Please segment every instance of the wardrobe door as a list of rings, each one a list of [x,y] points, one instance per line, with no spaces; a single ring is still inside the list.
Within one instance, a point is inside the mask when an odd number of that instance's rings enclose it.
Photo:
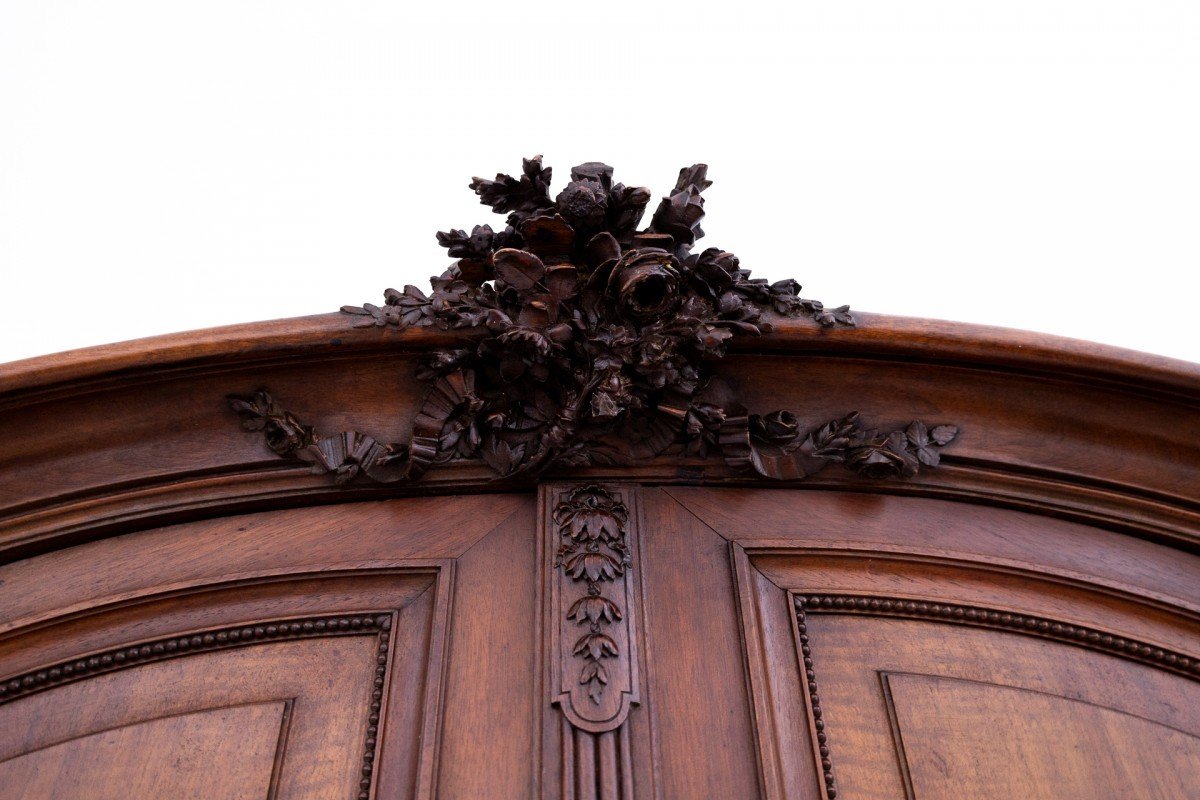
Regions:
[[[472,796],[459,786],[479,779],[479,763],[491,763],[498,797],[527,797],[532,780],[531,640],[532,611],[496,620],[486,600],[524,582],[532,605],[533,514],[531,497],[495,496],[401,500],[260,513],[209,520],[115,537],[0,567],[0,799],[43,800],[154,798],[403,798],[441,796]],[[499,698],[510,684],[527,687],[508,739],[480,713],[477,691]],[[473,638],[512,648],[512,660],[482,672]],[[507,558],[512,553],[508,585],[482,579]],[[440,751],[471,755],[438,764]],[[461,601],[456,625],[450,622],[455,594]],[[452,665],[448,655],[450,637],[460,648]]]
[[[1138,798],[1148,800],[1200,797],[1200,558],[1117,533],[1016,512],[913,498],[855,497],[813,492],[670,488],[654,498],[660,523],[681,530],[700,524],[730,546],[762,789],[765,797],[955,800]]]
[[[798,598],[798,629],[811,700],[817,704],[838,792],[848,798],[912,797],[933,800],[1029,798],[1033,800],[1200,797],[1200,677],[1159,647],[1049,618],[1014,614],[999,608],[837,595]]]

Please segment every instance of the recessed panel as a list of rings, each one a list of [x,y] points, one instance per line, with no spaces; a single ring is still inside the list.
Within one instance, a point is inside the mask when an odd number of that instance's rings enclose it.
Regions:
[[[1200,737],[1124,711],[1057,695],[994,684],[927,675],[893,674],[885,676],[913,794],[921,800],[959,800],[965,796],[982,800],[1060,800],[1067,799],[1200,798]]]
[[[1115,653],[1026,634],[951,622],[810,611],[802,622],[821,714],[820,724],[838,798],[849,800],[1011,800],[1171,800],[1200,796],[1200,681]]]
[[[263,800],[270,792],[276,756],[280,746],[289,703],[284,700],[211,709],[136,722],[78,737],[0,761],[0,788],[26,800],[127,800],[131,798],[171,798],[175,800],[211,800],[219,776],[221,800]]]
[[[375,696],[380,643],[377,630],[359,634],[333,635],[217,649],[126,667],[39,691],[0,705],[0,760],[10,770],[3,799],[75,797],[71,792],[114,786],[114,798],[189,797],[193,786],[202,798],[292,798],[356,797],[369,762],[364,760],[371,717],[378,714]],[[119,792],[121,786],[157,786],[161,780],[183,792]],[[291,706],[284,720],[283,704]]]

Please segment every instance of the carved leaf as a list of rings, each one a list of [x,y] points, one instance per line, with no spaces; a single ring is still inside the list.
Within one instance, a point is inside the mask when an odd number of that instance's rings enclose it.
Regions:
[[[549,188],[552,172],[550,168],[542,166],[542,156],[538,155],[523,161],[523,171],[521,177],[517,178],[501,173],[496,175],[495,181],[476,177],[471,180],[470,187],[479,197],[482,204],[490,206],[496,213],[527,212],[552,206],[549,194]]]
[[[611,658],[619,655],[618,646],[612,638],[605,634],[597,632],[590,632],[581,637],[576,643],[573,653],[597,661],[603,658]]]
[[[572,555],[565,563],[564,567],[567,573],[573,578],[578,579],[585,578],[590,581],[613,580],[624,573],[624,565],[617,559],[605,552],[595,551],[586,551]]]
[[[508,248],[496,252],[493,258],[494,268],[498,278],[519,291],[527,291],[531,289],[541,280],[545,273],[545,267],[539,257],[527,251]]]
[[[608,684],[608,672],[601,662],[597,661],[588,661],[581,670],[580,683],[585,684],[592,681],[596,681],[602,684]],[[594,701],[597,698],[593,697]]]
[[[584,624],[590,623],[595,624],[603,622],[614,622],[622,619],[622,613],[619,607],[613,602],[601,596],[595,596],[589,595],[576,600],[569,609],[567,615],[568,619]]]
[[[931,432],[931,437],[936,444],[940,446],[944,446],[948,444],[957,436],[958,428],[950,425],[941,425],[933,428]]]

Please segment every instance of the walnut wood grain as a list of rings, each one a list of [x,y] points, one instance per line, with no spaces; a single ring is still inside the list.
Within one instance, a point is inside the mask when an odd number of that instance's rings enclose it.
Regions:
[[[197,800],[212,796],[213,775],[220,774],[221,789],[230,800],[257,800],[277,797],[277,769],[286,743],[291,701],[281,700],[205,709],[147,720],[78,736],[0,761],[0,786],[28,800],[117,800],[130,797],[167,797]]]

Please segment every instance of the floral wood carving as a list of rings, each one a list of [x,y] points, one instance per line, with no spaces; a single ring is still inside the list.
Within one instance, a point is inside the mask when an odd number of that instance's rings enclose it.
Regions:
[[[751,414],[713,374],[712,361],[723,356],[729,338],[769,331],[768,316],[807,317],[823,327],[855,325],[847,306],[827,310],[820,302],[801,298],[797,281],[754,279],[733,254],[713,247],[693,254],[704,212],[703,190],[711,184],[703,163],[682,169],[672,193],[661,201],[646,228],[638,229],[651,192],[613,182],[613,168],[595,161],[574,167],[564,190],[551,197],[551,171],[538,156],[525,160],[520,177],[475,178],[469,186],[492,211],[508,215],[505,227],[439,232],[436,238],[457,261],[433,282],[429,295],[413,286],[386,290],[384,305],[343,306],[358,326],[429,326],[466,332],[461,346],[434,350],[423,360],[416,376],[430,385],[408,442],[387,444],[354,430],[323,436],[284,409],[265,391],[229,400],[248,430],[262,431],[273,452],[302,460],[344,484],[361,476],[384,483],[416,479],[435,463],[480,457],[501,476],[536,474],[553,467],[628,464],[668,453],[699,457],[718,452],[729,465],[776,479],[801,479],[835,463],[867,477],[907,477],[939,463],[939,451],[957,435],[955,426],[914,422],[905,429],[879,431],[863,427],[856,412],[810,429],[790,410]]]
[[[583,662],[577,683],[584,687],[591,702],[598,706],[609,681],[609,675],[603,661],[622,656],[620,645],[604,629],[624,618],[621,604],[605,596],[603,590],[605,583],[621,580],[632,564],[626,543],[627,507],[600,486],[588,486],[574,491],[555,508],[554,519],[560,538],[555,565],[574,582],[586,585],[586,592],[573,601],[565,615],[567,620],[578,624],[584,628],[572,646],[572,654]]]
[[[544,549],[547,568],[544,611],[548,634],[549,697],[574,727],[595,734],[616,730],[639,700],[637,633],[640,595],[635,572],[638,556],[638,533],[635,512],[637,499],[635,488],[585,484],[546,487],[548,519]]]

